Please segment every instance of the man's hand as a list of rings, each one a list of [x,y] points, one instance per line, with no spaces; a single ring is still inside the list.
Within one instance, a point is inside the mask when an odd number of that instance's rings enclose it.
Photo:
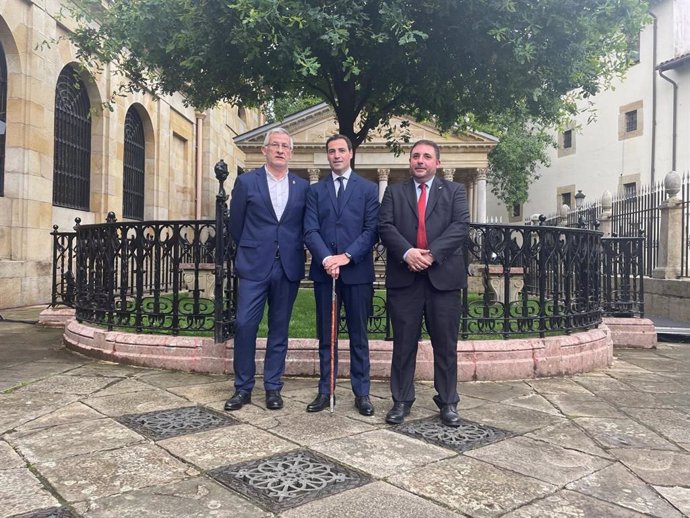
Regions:
[[[333,278],[337,279],[339,275],[339,271],[340,267],[348,264],[352,261],[344,254],[340,254],[331,256],[324,261],[323,265],[326,272],[329,275]]]
[[[433,261],[433,257],[430,250],[416,248],[412,248],[406,253],[405,260],[410,271],[417,272],[424,271],[432,265]]]

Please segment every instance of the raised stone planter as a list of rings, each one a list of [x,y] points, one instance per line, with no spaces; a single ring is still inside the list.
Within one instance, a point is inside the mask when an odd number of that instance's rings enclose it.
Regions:
[[[458,341],[458,374],[461,381],[511,380],[577,374],[610,366],[613,358],[613,343],[611,333],[605,324],[596,329],[567,336],[528,339]],[[211,338],[135,334],[96,328],[71,320],[65,327],[64,340],[68,348],[90,356],[135,365],[207,373],[232,373],[233,340],[216,345]],[[285,375],[317,376],[319,368],[317,339],[290,339]],[[371,373],[373,378],[389,378],[393,342],[372,339],[370,343]],[[430,341],[421,341],[417,357],[416,379],[421,380],[433,380],[433,356]],[[339,348],[339,375],[345,378],[349,376],[349,351],[347,340],[341,340]],[[265,341],[260,339],[257,343],[257,372],[262,372]]]
[[[657,334],[654,324],[651,320],[643,318],[620,318],[606,317],[602,320],[610,330],[613,342],[616,347],[643,348],[655,348],[657,341]]]

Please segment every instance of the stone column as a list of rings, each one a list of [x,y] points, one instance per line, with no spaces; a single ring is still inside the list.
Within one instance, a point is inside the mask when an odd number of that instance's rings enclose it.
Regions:
[[[487,177],[488,169],[477,169],[476,182],[476,196],[477,206],[476,223],[486,223],[486,199]]]
[[[390,173],[390,168],[378,168],[377,171],[378,176],[379,196],[379,201],[381,202],[383,198],[385,191],[387,187]]]
[[[466,193],[469,207],[471,222],[476,222],[476,211],[475,188],[475,179],[470,182],[465,184],[466,189]]]
[[[316,168],[308,168],[307,171],[309,176],[309,180],[310,184],[314,184],[318,182],[320,177],[320,169]]]
[[[652,272],[652,277],[659,279],[676,279],[680,277],[681,264],[682,200],[678,195],[681,185],[681,175],[673,170],[665,176],[664,183],[665,189],[669,197],[661,203],[660,212],[660,223],[658,257],[657,267]]]
[[[600,221],[600,225],[599,230],[603,233],[603,237],[611,237],[612,229],[612,193],[606,189],[602,195],[601,203],[602,205],[602,211],[599,219]]]
[[[456,170],[455,168],[443,168],[443,178],[448,181],[454,181],[454,174]]]

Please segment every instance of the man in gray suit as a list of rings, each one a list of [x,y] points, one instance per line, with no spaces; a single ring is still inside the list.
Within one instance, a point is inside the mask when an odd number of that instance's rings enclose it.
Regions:
[[[408,414],[415,399],[414,378],[417,351],[423,317],[430,336],[434,357],[434,385],[438,394],[434,398],[443,423],[448,426],[458,427],[460,422],[456,407],[459,400],[457,389],[457,341],[461,305],[459,290],[467,286],[467,281],[463,249],[469,230],[469,212],[464,186],[435,176],[440,163],[440,150],[437,144],[428,140],[420,140],[414,144],[410,152],[410,179],[404,182],[390,185],[385,192],[379,213],[379,235],[387,250],[386,276],[387,298],[394,338],[391,372],[391,390],[394,404],[386,417],[387,422],[393,424],[402,423]]]

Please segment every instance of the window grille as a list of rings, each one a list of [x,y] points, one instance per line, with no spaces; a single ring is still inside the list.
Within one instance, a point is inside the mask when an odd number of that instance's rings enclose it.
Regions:
[[[637,110],[633,110],[625,113],[625,127],[626,127],[625,131],[629,133],[629,132],[633,132],[637,130]]]
[[[566,130],[563,134],[563,147],[564,149],[568,149],[572,147],[572,130]]]
[[[66,66],[62,71],[57,81],[55,103],[53,205],[83,210],[89,210],[90,191],[91,125],[90,103],[85,84],[78,77],[72,66]]]
[[[145,165],[145,143],[142,119],[134,107],[130,107],[127,113],[125,121],[124,140],[123,205],[123,217],[132,219],[142,220],[144,216]]]

